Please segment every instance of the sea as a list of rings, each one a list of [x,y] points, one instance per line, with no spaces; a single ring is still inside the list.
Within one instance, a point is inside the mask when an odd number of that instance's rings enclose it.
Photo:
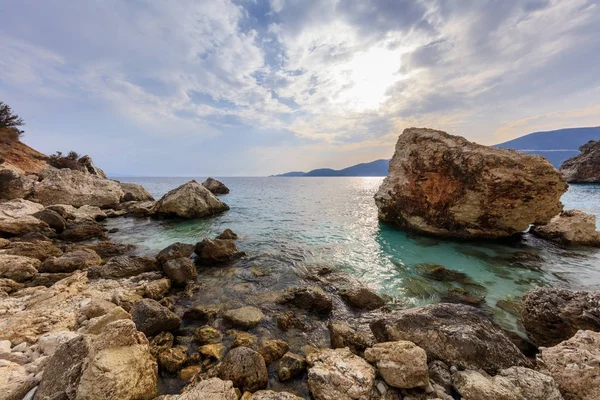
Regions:
[[[546,286],[591,290],[600,290],[600,249],[579,247],[562,247],[525,233],[520,239],[500,242],[488,241],[455,241],[438,239],[405,232],[378,221],[376,208],[373,197],[384,178],[376,177],[308,177],[296,178],[276,177],[220,178],[232,191],[220,198],[230,206],[230,211],[209,218],[187,221],[144,219],[130,217],[112,219],[107,222],[108,228],[119,228],[111,237],[115,241],[137,245],[140,253],[153,255],[174,242],[195,243],[218,234],[228,227],[239,235],[238,247],[247,254],[242,268],[260,268],[275,277],[268,283],[275,289],[291,284],[308,269],[316,266],[325,267],[348,274],[374,289],[387,298],[391,307],[403,308],[438,302],[446,298],[449,291],[459,288],[461,294],[483,298],[481,306],[494,313],[496,320],[510,329],[518,330],[514,304],[529,289]],[[566,209],[574,208],[596,215],[600,224],[600,185],[572,185],[562,199]],[[117,178],[117,180],[143,185],[156,199],[193,178],[137,178]],[[428,272],[437,265],[460,272],[464,278],[458,283],[429,279]],[[238,274],[239,285],[248,285],[248,275]],[[223,276],[213,284],[222,285],[234,278]],[[206,177],[197,177],[195,181],[202,182]]]

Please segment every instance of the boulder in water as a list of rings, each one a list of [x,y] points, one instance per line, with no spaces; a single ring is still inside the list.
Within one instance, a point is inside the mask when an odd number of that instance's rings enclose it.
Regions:
[[[390,163],[389,172],[375,197],[380,219],[406,229],[441,236],[467,239],[508,237],[523,232],[532,224],[546,224],[563,209],[559,199],[567,189],[567,183],[544,157],[474,144],[461,137],[430,129],[409,128],[399,137],[394,155]]]
[[[202,183],[202,186],[209,190],[211,192],[216,195],[227,194],[231,191],[229,189],[226,185],[219,181],[213,178],[209,177],[207,180]]]
[[[140,185],[132,183],[120,183],[120,186],[124,194],[120,201],[124,202],[137,201],[137,202],[144,201],[154,201],[153,197],[145,188]]]
[[[234,386],[243,391],[255,392],[255,391],[266,388],[268,384],[268,374],[266,365],[264,359],[258,352],[246,347],[236,347],[230,351],[218,367],[218,377],[227,381],[232,381]]]
[[[600,232],[596,230],[596,216],[577,210],[569,210],[561,213],[551,219],[549,223],[545,225],[532,227],[531,232],[536,236],[565,245],[576,245],[600,247]]]
[[[580,154],[565,161],[560,167],[560,171],[569,183],[600,183],[600,140],[598,141],[591,141],[580,147]]]
[[[195,251],[198,257],[196,260],[198,264],[205,265],[218,264],[227,263],[243,256],[244,252],[239,252],[234,240],[226,239],[204,239],[203,241],[196,244]]]
[[[193,180],[165,194],[156,204],[153,209],[154,215],[169,217],[177,217],[191,219],[204,217],[219,213],[227,210],[230,208],[218,199],[207,189]]]

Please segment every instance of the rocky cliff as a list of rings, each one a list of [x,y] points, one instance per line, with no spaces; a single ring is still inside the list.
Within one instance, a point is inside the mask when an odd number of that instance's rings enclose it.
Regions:
[[[589,141],[588,143],[580,147],[580,154],[575,157],[569,159],[562,164],[560,171],[569,183],[600,183],[600,141]]]

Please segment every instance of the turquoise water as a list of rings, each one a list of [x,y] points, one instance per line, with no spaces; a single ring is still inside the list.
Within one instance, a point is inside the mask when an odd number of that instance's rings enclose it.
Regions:
[[[120,228],[112,239],[141,246],[141,252],[152,254],[176,241],[195,243],[206,237],[214,236],[229,227],[241,236],[237,246],[249,255],[248,262],[281,274],[300,272],[309,266],[322,265],[346,271],[390,298],[390,302],[402,307],[438,301],[452,287],[462,287],[469,295],[485,297],[484,305],[497,314],[499,320],[511,325],[515,319],[495,305],[498,301],[515,299],[533,287],[546,285],[588,289],[600,289],[600,250],[584,248],[563,248],[525,234],[521,240],[505,243],[444,241],[402,232],[379,222],[373,197],[383,178],[221,178],[232,191],[221,198],[232,208],[228,212],[205,220],[168,222],[149,219],[119,218],[108,222],[109,226]],[[567,208],[577,208],[600,216],[600,185],[576,185],[562,198]],[[157,198],[191,178],[120,178],[121,181],[141,184]],[[422,264],[437,264],[466,274],[469,278],[458,283],[439,282],[424,277]]]

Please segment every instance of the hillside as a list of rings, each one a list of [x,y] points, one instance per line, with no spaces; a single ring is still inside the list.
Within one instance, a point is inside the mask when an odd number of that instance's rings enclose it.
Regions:
[[[37,173],[48,167],[48,156],[30,147],[14,137],[9,130],[3,129],[0,132],[0,157],[3,161],[1,164],[3,168],[10,169],[19,173],[24,174]]]
[[[386,176],[388,172],[389,160],[376,160],[376,161],[354,165],[340,170],[336,170],[327,168],[317,169],[307,172],[299,172],[297,171],[273,176],[277,177],[355,177],[360,176],[369,177]]]

